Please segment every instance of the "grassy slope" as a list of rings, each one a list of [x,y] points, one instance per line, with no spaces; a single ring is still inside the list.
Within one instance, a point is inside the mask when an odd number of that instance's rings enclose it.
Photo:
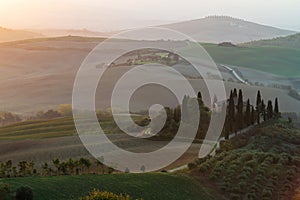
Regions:
[[[204,160],[195,161],[193,164],[192,174],[200,179],[201,182],[205,181],[210,182],[217,188],[223,191],[226,196],[232,199],[289,199],[297,186],[297,181],[300,177],[300,131],[289,127],[281,123],[277,123],[258,128],[250,134],[246,135],[241,135],[221,144],[221,148],[223,152],[214,157]]]
[[[35,139],[65,136],[75,135],[76,133],[75,127],[72,118],[58,118],[60,119],[46,120],[41,120],[27,121],[10,125],[8,126],[0,127],[0,138],[1,140],[24,139]]]
[[[86,195],[95,188],[102,190],[118,193],[123,193],[125,192],[135,198],[139,198],[141,197],[145,200],[153,199],[158,200],[178,200],[186,199],[199,200],[214,199],[209,194],[208,190],[204,189],[201,185],[194,180],[186,176],[173,174],[153,173],[147,174],[125,174],[103,175],[93,175],[71,176],[43,177],[31,177],[6,179],[5,182],[14,186],[15,188],[22,185],[27,185],[33,188],[35,197],[37,200],[41,199],[46,200],[58,199],[62,200],[67,199],[77,199],[82,196]]]
[[[215,62],[225,64],[233,65],[250,68],[279,75],[290,77],[300,77],[300,49],[294,48],[285,47],[263,46],[236,47],[223,47],[213,44],[203,44],[203,46],[208,52],[214,60]]]
[[[58,137],[77,135],[77,133],[74,124],[73,118],[69,117],[61,118],[47,120],[37,120],[27,121],[6,126],[0,127],[0,140],[11,140],[32,139],[38,139]],[[100,123],[106,133],[120,133],[120,131],[113,122],[109,119],[103,119]]]
[[[299,33],[297,34],[296,34],[284,37],[280,37],[273,39],[262,40],[256,41],[251,42],[243,44],[245,46],[270,46],[285,47],[296,48],[300,48],[300,33]]]
[[[242,44],[240,48],[234,47],[225,47],[219,46],[215,44],[202,44],[203,46],[217,63],[220,63],[232,65],[237,65],[243,67],[251,68],[280,75],[287,76],[296,77],[300,77],[300,70],[298,66],[300,65],[300,34],[296,34],[294,35],[285,37],[281,37],[269,40],[263,40]],[[100,38],[78,37],[71,36],[67,37],[49,38],[44,38],[20,41],[4,43],[0,44],[0,46],[13,46],[17,44],[25,44],[35,42],[50,41],[96,42],[100,42],[104,40],[104,38]]]

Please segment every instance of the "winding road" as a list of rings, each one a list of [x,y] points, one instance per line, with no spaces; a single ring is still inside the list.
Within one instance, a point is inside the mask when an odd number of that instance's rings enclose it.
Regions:
[[[249,83],[240,76],[238,74],[234,69],[226,65],[222,64],[220,66],[228,70],[228,72],[229,70],[231,74],[239,81],[244,84],[249,85]]]

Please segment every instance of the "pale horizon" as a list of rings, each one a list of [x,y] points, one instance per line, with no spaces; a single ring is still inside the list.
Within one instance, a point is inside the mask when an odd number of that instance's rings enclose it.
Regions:
[[[57,0],[46,0],[42,3],[37,0],[13,0],[0,2],[0,26],[13,29],[86,29],[94,31],[110,31],[158,25],[202,18],[213,15],[224,16],[229,16],[260,24],[266,25],[289,30],[300,31],[300,23],[298,19],[300,18],[300,2],[296,0],[284,1],[278,0],[272,1],[272,3],[255,0],[252,1],[248,0],[243,1],[243,5],[237,0],[222,1],[218,0],[206,1],[189,0],[185,1],[173,1],[169,3],[157,0],[149,1],[127,0],[118,1],[98,0],[82,1],[84,0],[66,0],[62,2]]]

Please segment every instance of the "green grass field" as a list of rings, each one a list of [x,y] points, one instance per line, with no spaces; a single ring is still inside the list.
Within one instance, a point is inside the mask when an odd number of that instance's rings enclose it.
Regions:
[[[70,176],[40,177],[31,177],[19,178],[3,179],[0,181],[10,184],[15,188],[23,185],[32,186],[36,200],[50,200],[57,199],[61,200],[78,199],[78,198],[86,195],[95,188],[100,190],[113,192],[116,193],[126,193],[135,198],[142,198],[145,200],[153,199],[158,200],[181,200],[185,199],[196,200],[202,200],[213,199],[209,193],[211,191],[204,188],[196,181],[186,176],[174,174],[154,173],[149,173],[145,174],[124,174],[102,175],[92,175]]]
[[[275,46],[296,48],[300,48],[300,33],[298,33],[296,34],[284,37],[280,37],[272,39],[268,39],[264,40],[255,41],[243,44],[243,46]]]
[[[26,139],[36,139],[67,136],[75,135],[76,133],[74,123],[72,118],[58,118],[60,119],[46,120],[41,120],[27,121],[6,126],[2,127],[0,127],[0,140],[5,140]]]
[[[213,44],[201,44],[207,51],[217,64],[218,63],[232,65],[254,69],[266,72],[283,76],[292,77],[300,77],[300,49],[298,48],[279,47],[271,46],[232,47],[223,47]]]

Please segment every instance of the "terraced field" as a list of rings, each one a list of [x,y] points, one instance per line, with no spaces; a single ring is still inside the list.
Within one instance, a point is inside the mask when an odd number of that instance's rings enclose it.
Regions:
[[[64,117],[48,120],[38,120],[26,121],[6,126],[0,127],[0,140],[12,140],[33,139],[38,139],[53,138],[58,137],[73,136],[77,135],[73,119],[72,117]],[[117,127],[112,118],[106,118],[101,120],[100,124],[106,134],[121,133],[121,132]]]

